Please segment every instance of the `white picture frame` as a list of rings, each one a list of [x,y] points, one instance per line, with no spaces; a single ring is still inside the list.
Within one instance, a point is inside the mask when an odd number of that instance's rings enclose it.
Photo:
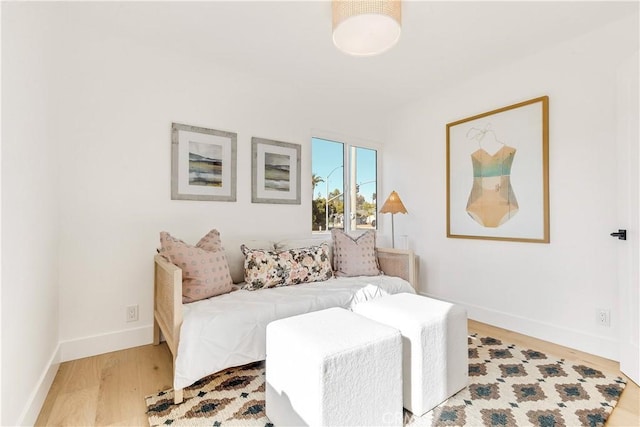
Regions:
[[[301,204],[301,190],[300,186],[301,176],[301,165],[300,161],[301,153],[301,145],[254,137],[252,137],[252,203],[290,204]]]
[[[237,155],[237,134],[235,133],[181,124],[172,123],[172,159],[171,200],[225,201],[236,201]]]

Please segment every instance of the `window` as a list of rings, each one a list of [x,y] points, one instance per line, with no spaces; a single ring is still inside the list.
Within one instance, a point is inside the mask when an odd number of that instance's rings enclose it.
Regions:
[[[312,142],[312,184],[313,188],[312,207],[312,232],[325,232],[330,229],[337,228],[347,231],[362,229],[375,229],[377,222],[377,164],[378,158],[376,149],[357,146],[341,142],[313,137]]]

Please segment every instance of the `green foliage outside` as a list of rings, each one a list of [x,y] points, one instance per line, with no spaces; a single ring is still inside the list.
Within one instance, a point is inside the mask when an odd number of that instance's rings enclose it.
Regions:
[[[328,212],[329,229],[334,227],[344,228],[343,220],[344,208],[344,199],[340,190],[336,188],[328,194],[329,198],[328,211],[326,211],[327,199],[318,194],[312,201],[312,230],[315,231],[327,230],[327,226],[326,221]],[[365,224],[368,217],[375,216],[376,210],[376,193],[372,195],[373,202],[367,202],[361,193],[356,196],[356,211],[357,224]],[[315,194],[315,187],[325,180],[313,173],[312,178],[313,193]]]

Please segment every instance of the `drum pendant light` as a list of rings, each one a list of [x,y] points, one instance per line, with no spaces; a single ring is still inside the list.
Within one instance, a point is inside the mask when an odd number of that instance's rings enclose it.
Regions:
[[[394,46],[399,39],[401,31],[401,0],[332,0],[333,12],[333,41],[338,49],[348,54],[358,56],[373,56],[384,52]]]

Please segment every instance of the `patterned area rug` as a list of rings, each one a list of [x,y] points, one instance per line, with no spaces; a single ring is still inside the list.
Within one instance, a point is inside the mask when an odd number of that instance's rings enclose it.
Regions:
[[[417,417],[405,410],[404,426],[532,426],[549,427],[602,426],[616,404],[626,384],[625,379],[582,365],[570,363],[535,350],[523,348],[489,337],[483,337],[472,334],[469,338],[469,386],[421,417]],[[264,395],[265,383],[264,361],[229,369],[204,378],[185,390],[185,401],[179,405],[173,405],[173,392],[169,390],[146,398],[150,425],[197,426],[272,426],[265,413]]]

